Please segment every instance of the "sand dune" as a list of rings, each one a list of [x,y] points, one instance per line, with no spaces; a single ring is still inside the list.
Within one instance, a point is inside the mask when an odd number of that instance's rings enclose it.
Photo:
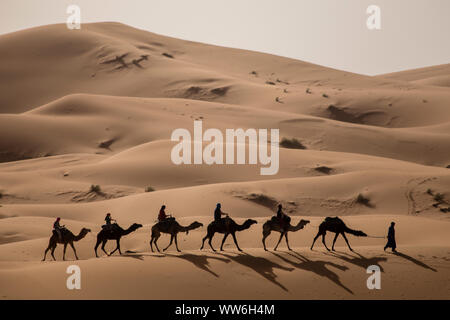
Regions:
[[[443,87],[450,87],[450,79],[449,75],[450,67],[450,63],[445,65],[441,65],[423,68],[416,69],[393,73],[377,76],[382,78],[399,80],[406,81],[417,84],[434,86]]]
[[[0,154],[0,161],[12,161],[60,154],[77,153],[100,153],[106,155],[148,142],[168,138],[175,128],[186,128],[192,131],[194,120],[203,120],[205,128],[218,128],[223,130],[228,127],[239,128],[281,128],[282,137],[290,138],[296,137],[309,149],[349,152],[386,157],[444,167],[450,163],[450,153],[441,151],[450,149],[450,140],[447,128],[450,122],[443,121],[439,124],[409,128],[384,128],[351,123],[348,112],[334,110],[334,119],[330,120],[312,116],[294,114],[286,110],[277,111],[244,106],[184,99],[150,99],[115,97],[91,95],[70,95],[22,114],[0,114],[0,133],[11,138],[0,141],[3,150]],[[39,130],[42,134],[36,135],[34,130]],[[352,141],[347,140],[347,136],[352,136]]]
[[[450,92],[448,88],[448,65],[437,66],[372,77],[345,72],[291,59],[249,51],[219,47],[166,37],[117,23],[83,24],[82,30],[70,31],[63,25],[44,26],[0,36],[0,298],[5,299],[95,299],[104,298],[147,299],[151,298],[296,299],[448,299],[450,292],[449,248],[450,208]],[[169,155],[175,143],[169,139],[174,129],[185,128],[192,131],[194,120],[201,120],[204,129],[251,128],[280,128],[280,139],[299,140],[295,148],[281,147],[279,172],[272,176],[260,175],[260,165],[174,165]],[[239,253],[229,238],[222,253],[212,253],[208,246],[202,252],[198,250],[217,201],[240,224],[250,217],[259,223],[236,235],[244,253]],[[163,202],[183,226],[199,220],[204,227],[179,235],[180,254],[172,247],[164,254],[150,253],[150,229]],[[311,220],[304,229],[289,235],[292,252],[287,251],[283,242],[279,252],[264,252],[261,241],[262,224],[274,214],[277,203],[281,202],[296,224],[301,218]],[[366,231],[370,238],[348,237],[355,251],[350,253],[341,237],[337,243],[338,253],[328,253],[319,242],[313,252],[309,247],[321,221],[327,216],[341,216],[350,228]],[[59,216],[76,235],[83,227],[93,230],[76,244],[80,260],[76,262],[70,247],[67,252],[68,261],[61,263],[62,247],[56,249],[57,262],[41,262],[54,219]],[[122,239],[122,256],[95,258],[94,245],[107,211],[125,228],[136,222],[144,226]],[[384,236],[391,221],[397,221],[398,255],[383,252]],[[82,291],[66,290],[67,266],[76,263],[82,270]],[[375,263],[382,268],[382,290],[368,290],[366,268]],[[279,235],[274,233],[266,241],[272,249]],[[159,241],[161,247],[168,245],[169,237],[164,234]],[[221,235],[215,235],[213,246],[220,247]],[[115,245],[109,242],[106,250],[111,251]]]

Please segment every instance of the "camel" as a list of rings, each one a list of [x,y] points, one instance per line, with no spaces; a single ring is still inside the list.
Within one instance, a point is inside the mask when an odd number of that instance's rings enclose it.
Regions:
[[[120,255],[122,254],[120,248],[120,241],[121,237],[129,234],[133,232],[142,227],[142,225],[136,223],[132,224],[129,228],[125,230],[121,228],[118,224],[114,223],[109,229],[102,229],[97,235],[97,241],[95,247],[95,253],[98,258],[97,249],[101,242],[102,244],[101,249],[109,256],[113,254],[114,252],[118,250]],[[116,240],[117,246],[109,255],[105,250],[105,246],[108,240]]]
[[[363,231],[357,230],[353,230],[347,227],[343,221],[338,217],[327,217],[319,226],[319,230],[313,241],[311,246],[311,250],[313,250],[314,243],[321,234],[322,236],[322,241],[326,249],[329,251],[331,250],[326,246],[325,240],[325,236],[327,231],[333,232],[336,234],[333,241],[332,247],[332,251],[334,251],[334,245],[340,233],[345,240],[351,252],[353,249],[351,248],[345,233],[349,233],[361,237],[368,237]]]
[[[186,232],[187,235],[190,230],[193,230],[203,226],[203,224],[196,221],[192,223],[188,226],[182,226],[174,219],[169,218],[168,221],[159,222],[152,226],[151,232],[152,231],[150,243],[151,249],[154,253],[153,246],[153,242],[158,252],[160,252],[157,242],[162,233],[166,233],[171,235],[170,243],[167,247],[162,250],[165,251],[171,246],[174,239],[175,241],[176,248],[178,252],[181,252],[178,247],[177,238],[177,234],[180,232]]]
[[[76,236],[69,230],[64,227],[61,231],[61,240],[55,230],[53,230],[52,235],[49,240],[49,244],[45,251],[43,261],[45,261],[47,252],[51,249],[51,255],[56,262],[54,254],[57,244],[64,244],[63,256],[63,260],[65,260],[65,256],[66,250],[68,243],[72,247],[77,261],[78,259],[77,253],[73,243],[78,241],[84,238],[91,230],[86,228],[82,228],[79,234]]]
[[[288,240],[288,232],[295,232],[304,228],[310,221],[301,219],[295,227],[289,223],[288,227],[284,231],[281,227],[279,221],[276,217],[272,217],[272,219],[267,221],[264,223],[262,232],[263,234],[262,243],[263,241],[264,250],[267,251],[265,243],[266,238],[270,235],[271,231],[276,231],[281,233],[279,240],[277,244],[274,249],[275,252],[284,236],[287,244],[288,250],[291,250]]]
[[[251,219],[247,219],[242,225],[237,224],[233,219],[227,217],[218,221],[214,221],[209,224],[207,228],[207,235],[203,238],[202,243],[200,250],[203,250],[205,240],[209,239],[208,243],[213,251],[217,251],[213,247],[211,242],[213,237],[215,233],[223,233],[224,235],[221,245],[220,250],[223,251],[223,246],[226,239],[230,234],[232,235],[234,242],[238,250],[242,251],[238,244],[236,239],[235,232],[244,230],[249,229],[252,225],[257,223],[257,221]]]

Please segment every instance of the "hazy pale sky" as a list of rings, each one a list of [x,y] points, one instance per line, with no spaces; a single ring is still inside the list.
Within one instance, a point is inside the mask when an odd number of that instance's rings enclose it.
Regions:
[[[66,9],[69,4],[77,4],[81,9],[81,22],[116,21],[153,32],[178,38],[218,45],[260,51],[290,57],[343,70],[372,75],[440,64],[450,63],[450,0],[175,0],[4,0],[0,0],[0,34],[6,33],[41,25],[65,22],[68,16]],[[378,5],[381,10],[381,30],[369,30],[366,26],[367,15],[366,10],[369,5]]]

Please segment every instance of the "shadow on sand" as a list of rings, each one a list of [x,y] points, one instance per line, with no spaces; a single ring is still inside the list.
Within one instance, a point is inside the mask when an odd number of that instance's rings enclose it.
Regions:
[[[144,259],[144,255],[136,253],[132,252],[134,253],[127,252],[124,254],[116,256],[119,257],[128,257],[143,261]]]
[[[202,270],[207,272],[218,278],[220,276],[214,272],[210,269],[210,265],[208,259],[216,260],[222,262],[229,263],[232,261],[231,260],[224,258],[209,256],[202,254],[203,255],[198,255],[187,253],[182,253],[177,255],[175,254],[167,254],[164,256],[183,259],[188,261],[192,263],[197,267]]]
[[[293,271],[295,268],[288,268],[273,262],[265,258],[253,256],[247,253],[241,253],[235,256],[227,254],[221,252],[217,254],[219,254],[230,259],[235,262],[252,269],[266,279],[279,287],[286,292],[290,291],[277,280],[277,276],[274,272],[274,269],[278,269],[286,271]]]
[[[309,259],[294,251],[286,253],[299,260],[299,262],[295,262],[282,256],[282,255],[274,252],[270,252],[274,255],[285,262],[299,269],[309,271],[314,273],[322,277],[326,277],[327,278],[346,291],[351,294],[354,294],[352,290],[345,286],[340,280],[339,276],[331,270],[326,267],[328,266],[333,267],[342,271],[348,270],[348,267],[344,266],[331,262],[319,260],[314,261]]]
[[[350,254],[344,252],[334,251],[334,252],[324,253],[327,255],[335,257],[340,259],[351,264],[353,264],[362,268],[366,270],[370,265],[378,265],[380,268],[380,272],[384,272],[383,268],[380,264],[380,262],[386,262],[388,259],[385,257],[381,257],[377,256],[368,258],[354,251],[352,252],[358,256],[359,257],[356,257]]]
[[[137,259],[143,261],[145,256],[146,257],[162,258],[166,257],[177,258],[189,261],[190,262],[200,269],[209,273],[216,277],[220,276],[214,272],[210,269],[210,265],[208,259],[211,259],[227,263],[231,263],[231,260],[224,258],[217,257],[204,255],[197,255],[189,253],[171,254],[154,254],[152,253],[144,254],[132,251],[127,251],[126,253],[120,256],[115,257],[129,257]]]
[[[417,265],[426,269],[432,270],[433,272],[437,272],[437,270],[422,262],[414,258],[403,253],[397,251],[392,253],[393,254],[397,256],[401,257],[412,262]]]

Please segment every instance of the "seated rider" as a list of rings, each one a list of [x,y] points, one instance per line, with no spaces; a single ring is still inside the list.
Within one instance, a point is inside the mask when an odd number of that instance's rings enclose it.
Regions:
[[[278,205],[277,218],[278,220],[282,229],[286,228],[289,224],[291,219],[290,218],[288,215],[284,213],[282,209],[282,205],[280,204]]]
[[[172,215],[169,215],[165,213],[165,209],[166,207],[167,206],[163,205],[162,206],[159,213],[158,217],[158,221],[161,222],[166,221],[171,218],[173,218]]]
[[[221,220],[222,219],[221,216],[223,215],[228,216],[228,213],[222,212],[221,209],[221,204],[219,203],[217,203],[216,208],[214,212],[214,220],[217,222]]]
[[[116,220],[112,218],[110,213],[107,213],[106,217],[105,218],[106,225],[102,226],[106,229],[109,229],[109,231],[112,227],[112,223],[111,223],[112,221],[116,222]]]
[[[62,239],[62,230],[64,227],[65,226],[61,226],[60,223],[61,218],[59,217],[58,216],[55,222],[54,221],[53,228],[54,230],[57,234],[60,242]]]

